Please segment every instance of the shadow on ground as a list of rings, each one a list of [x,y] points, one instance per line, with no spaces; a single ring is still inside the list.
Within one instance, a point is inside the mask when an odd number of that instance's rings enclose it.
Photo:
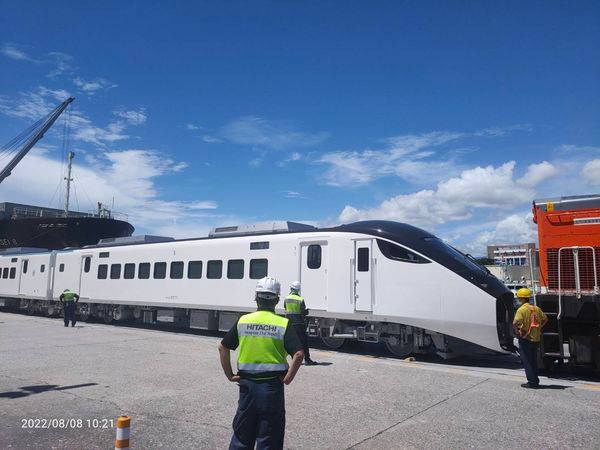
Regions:
[[[49,391],[58,391],[67,390],[91,386],[97,385],[97,383],[85,383],[82,384],[63,386],[48,384],[25,386],[18,388],[20,390],[14,391],[9,391],[0,393],[0,398],[5,398],[12,399],[24,397]]]

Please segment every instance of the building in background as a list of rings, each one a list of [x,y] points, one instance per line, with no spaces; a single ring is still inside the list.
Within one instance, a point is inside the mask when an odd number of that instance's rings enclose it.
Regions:
[[[529,265],[529,251],[532,255],[537,255],[536,249],[536,243],[524,243],[522,244],[513,244],[493,245],[487,246],[487,253],[488,259],[493,260],[495,265],[518,266],[522,266]],[[537,260],[537,256],[532,258]]]
[[[509,284],[519,283],[525,285],[531,286],[539,280],[539,261],[538,254],[535,243],[523,243],[519,244],[513,244],[491,245],[487,246],[487,257],[489,262],[493,261],[493,265],[487,267],[496,277]]]

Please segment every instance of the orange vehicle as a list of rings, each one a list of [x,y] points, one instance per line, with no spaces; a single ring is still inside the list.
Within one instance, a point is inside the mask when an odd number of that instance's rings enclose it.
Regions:
[[[566,361],[576,365],[594,365],[600,371],[600,291],[599,287],[600,265],[600,195],[586,195],[534,200],[533,205],[533,219],[538,228],[540,271],[540,292],[535,295],[535,303],[547,314],[549,321],[543,330],[540,348],[540,356],[545,366],[550,369],[556,361],[562,362]]]

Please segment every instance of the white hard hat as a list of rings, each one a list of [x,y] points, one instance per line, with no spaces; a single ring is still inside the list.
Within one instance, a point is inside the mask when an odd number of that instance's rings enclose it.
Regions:
[[[258,281],[255,290],[257,294],[271,294],[278,297],[280,294],[280,284],[278,280],[274,278],[270,277],[264,277]]]
[[[295,281],[290,284],[290,289],[298,291],[300,291],[301,287],[301,283],[299,281]]]

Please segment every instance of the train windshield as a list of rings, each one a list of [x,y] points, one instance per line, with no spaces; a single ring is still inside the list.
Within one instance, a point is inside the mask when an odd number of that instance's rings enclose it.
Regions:
[[[450,258],[454,262],[460,264],[455,268],[464,270],[466,265],[467,269],[479,271],[487,272],[486,268],[477,263],[473,258],[466,255],[436,237],[424,237],[422,239],[439,252]]]

